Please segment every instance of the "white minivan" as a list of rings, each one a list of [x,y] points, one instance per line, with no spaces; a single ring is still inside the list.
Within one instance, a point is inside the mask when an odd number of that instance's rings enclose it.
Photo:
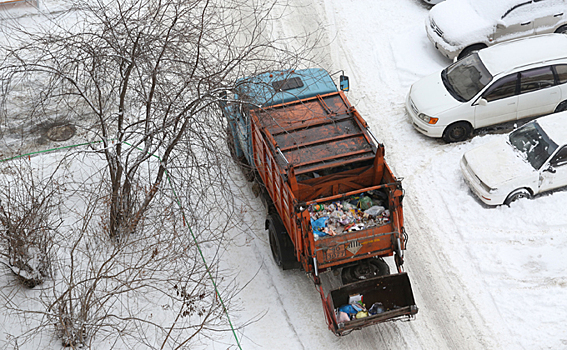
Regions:
[[[547,34],[498,44],[478,51],[456,62],[444,69],[418,81],[411,86],[406,102],[406,108],[414,126],[419,132],[431,137],[442,138],[447,142],[463,141],[468,138],[472,130],[497,124],[567,110],[567,34]]]

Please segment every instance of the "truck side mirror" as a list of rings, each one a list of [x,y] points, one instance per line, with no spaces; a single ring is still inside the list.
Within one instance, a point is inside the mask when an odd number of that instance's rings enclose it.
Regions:
[[[349,91],[349,80],[348,76],[341,75],[340,78],[340,90],[343,91]]]

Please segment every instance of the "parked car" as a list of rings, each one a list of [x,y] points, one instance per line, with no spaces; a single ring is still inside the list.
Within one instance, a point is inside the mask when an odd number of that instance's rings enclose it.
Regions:
[[[496,45],[472,54],[442,70],[420,80],[412,85],[406,101],[406,108],[414,126],[418,131],[428,136],[438,138],[442,137],[446,142],[464,141],[474,129],[531,117],[567,110],[567,40],[567,35],[559,34],[547,34]]]
[[[555,32],[560,33],[567,33],[567,0],[450,0],[435,6],[430,10],[426,23],[426,29],[429,39],[442,54],[450,59],[461,58],[475,51],[501,42],[523,37]]]
[[[460,164],[464,179],[481,201],[489,205],[509,204],[520,198],[528,198],[536,194],[562,187],[567,186],[567,111],[539,118],[528,123],[512,132],[505,138],[500,138],[464,153]]]

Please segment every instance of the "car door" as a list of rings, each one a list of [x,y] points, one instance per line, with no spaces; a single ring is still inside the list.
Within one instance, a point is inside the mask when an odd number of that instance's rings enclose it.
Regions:
[[[555,78],[551,66],[545,66],[520,72],[519,78],[520,80],[518,102],[518,110],[517,119],[543,115],[553,113],[561,98],[561,94],[560,87],[555,84]]]
[[[516,119],[517,111],[517,103],[518,97],[517,93],[518,77],[518,73],[514,73],[499,79],[489,86],[482,94],[480,99],[476,101],[474,105],[475,111],[475,128],[496,124]]]
[[[551,161],[542,167],[540,171],[540,181],[539,192],[542,192],[565,186],[567,186],[567,146],[563,146],[560,150],[556,152],[554,156],[552,156]]]
[[[567,1],[563,0],[534,0],[535,13],[534,24],[534,30],[535,34],[541,34],[554,32],[556,28],[565,23],[567,19],[565,14]]]
[[[529,36],[534,34],[534,17],[533,10],[534,4],[530,1],[525,1],[510,8],[504,13],[498,22],[493,37],[495,43],[496,43],[521,37]]]

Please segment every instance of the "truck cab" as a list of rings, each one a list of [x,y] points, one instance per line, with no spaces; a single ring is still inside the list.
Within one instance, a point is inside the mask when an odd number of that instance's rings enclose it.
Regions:
[[[229,129],[234,140],[234,150],[237,158],[242,158],[253,167],[250,123],[249,114],[249,109],[259,109],[288,102],[305,99],[338,91],[333,79],[326,70],[319,68],[311,68],[300,70],[286,70],[270,72],[254,76],[242,78],[236,81],[235,87],[231,94],[227,95],[223,107],[223,112],[229,123]],[[340,80],[340,87],[342,91],[349,91],[348,77],[341,75]]]

